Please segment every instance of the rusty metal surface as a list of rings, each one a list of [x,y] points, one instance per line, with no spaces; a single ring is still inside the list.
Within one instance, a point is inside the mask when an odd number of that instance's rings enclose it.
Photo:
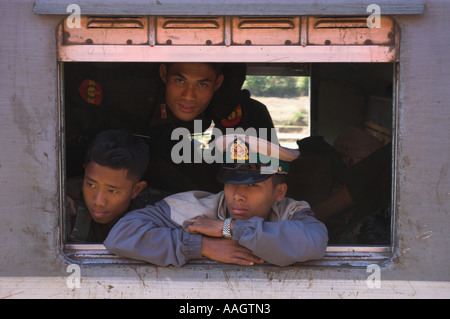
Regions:
[[[298,45],[300,42],[300,17],[232,17],[231,21],[232,39],[231,43],[237,45]]]
[[[156,20],[156,42],[157,45],[215,45],[224,44],[225,17],[216,17],[157,17]]]
[[[61,23],[58,33],[58,61],[140,61],[147,62],[166,61],[170,62],[181,61],[266,62],[398,62],[398,44],[394,21],[388,17],[382,17],[381,28],[368,28],[364,17],[354,18],[342,17],[336,18],[298,17],[252,17],[248,16],[222,17],[211,16],[207,17],[172,17],[139,17],[117,18],[83,17],[81,28],[66,28],[67,20]],[[252,48],[252,54],[248,55],[248,48]]]
[[[148,43],[148,17],[113,17],[80,17],[80,28],[74,27],[68,27],[67,20],[62,24],[63,30],[63,36],[62,40],[65,45],[100,45],[104,44],[109,45],[116,45],[120,44],[125,45],[130,44],[139,45]]]
[[[368,28],[366,17],[350,17],[346,18],[324,17],[308,17],[308,44],[313,45],[394,45],[394,39],[395,33],[394,22],[391,17],[382,16],[380,19],[380,28]]]

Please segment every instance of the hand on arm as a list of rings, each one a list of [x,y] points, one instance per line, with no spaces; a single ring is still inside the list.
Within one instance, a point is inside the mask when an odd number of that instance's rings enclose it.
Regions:
[[[188,229],[191,234],[202,234],[202,255],[218,262],[231,263],[241,265],[252,265],[255,263],[261,263],[265,262],[253,254],[252,251],[239,245],[238,243],[230,239],[221,238],[225,221],[212,219],[200,215]],[[234,219],[231,224],[231,232],[233,229]]]
[[[298,262],[314,259],[320,259],[324,256],[328,241],[327,230],[325,226],[311,215],[306,213],[298,212],[290,219],[283,220],[276,222],[266,222],[258,217],[254,217],[248,220],[238,220],[234,226],[234,236],[239,238],[240,245],[249,249],[255,254],[262,258],[267,262],[280,266],[284,266]]]
[[[253,254],[250,250],[241,246],[236,242],[230,239],[210,237],[206,236],[202,236],[202,255],[211,259],[219,262],[230,263],[241,265],[252,265],[256,263],[262,263],[265,262]]]
[[[193,223],[187,228],[191,234],[201,234],[212,237],[223,237],[222,231],[223,233],[224,221],[222,220],[211,219],[203,215],[196,218]],[[234,219],[231,224],[231,232],[233,229]]]

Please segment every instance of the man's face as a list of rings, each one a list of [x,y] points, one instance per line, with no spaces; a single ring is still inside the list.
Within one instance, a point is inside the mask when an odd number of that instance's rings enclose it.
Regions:
[[[216,72],[209,65],[201,63],[173,63],[168,69],[166,64],[162,64],[160,68],[160,74],[161,78],[166,85],[166,91],[165,96],[167,105],[175,116],[182,121],[190,121],[194,119],[207,108],[214,93],[220,86],[223,80],[223,75],[216,76]]]
[[[91,162],[86,165],[82,189],[85,202],[93,220],[103,224],[108,223],[120,217],[128,208],[130,203],[147,184],[144,182],[137,182],[131,180],[127,177],[128,169],[114,169],[104,166],[99,165],[95,162]]]
[[[224,190],[225,200],[230,217],[237,219],[248,219],[256,216],[266,219],[270,212],[273,203],[280,201],[284,198],[287,189],[286,184],[279,184],[273,188],[272,177],[262,182],[254,184],[224,184]]]

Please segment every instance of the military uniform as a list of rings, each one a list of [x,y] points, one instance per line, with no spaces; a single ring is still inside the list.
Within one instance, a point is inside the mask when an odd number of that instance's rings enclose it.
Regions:
[[[259,128],[263,128],[272,129],[274,126],[272,119],[266,106],[258,101],[251,98],[250,92],[247,90],[241,90],[235,94],[235,100],[228,105],[214,104],[211,114],[211,116],[215,123],[215,127],[221,130],[223,134],[226,134],[226,128],[242,128],[245,130],[249,128],[254,128],[258,131]],[[270,130],[268,130],[267,140],[270,140]]]
[[[68,177],[82,175],[82,167],[85,151],[90,140],[101,131],[114,128],[125,129],[134,134],[147,136],[150,150],[150,162],[147,172],[144,177],[152,187],[175,192],[196,188],[214,190],[218,187],[213,177],[209,178],[209,167],[204,167],[200,164],[191,164],[187,163],[175,164],[171,159],[171,149],[178,141],[170,139],[174,128],[185,127],[193,134],[194,130],[193,121],[185,122],[177,119],[166,105],[164,99],[164,86],[154,65],[148,64],[73,63],[65,66],[66,88],[65,101],[66,105],[67,157],[67,165]],[[202,119],[202,131],[206,130],[211,124],[211,118],[202,114],[198,119]]]
[[[90,140],[101,131],[114,128],[125,129],[134,134],[147,136],[150,150],[150,162],[144,178],[150,186],[173,193],[195,189],[216,192],[222,188],[215,178],[219,168],[218,164],[196,163],[174,163],[171,157],[172,148],[180,141],[171,139],[173,130],[180,127],[186,128],[190,133],[194,133],[194,121],[184,122],[176,118],[164,102],[164,85],[159,76],[159,64],[139,63],[65,63],[65,74],[66,152],[67,177],[83,175],[82,167],[85,150]],[[251,100],[248,93],[228,90],[226,95],[233,96],[233,100],[223,100],[219,103],[215,100],[205,112],[198,117],[202,121],[201,131],[205,131],[211,124],[213,120],[220,129],[241,127],[245,129],[249,127],[273,127],[272,120],[265,106],[256,101]],[[198,147],[192,143],[192,151]]]
[[[258,128],[265,128],[270,129],[274,128],[274,124],[266,106],[255,99],[252,99],[249,90],[241,89],[246,77],[246,65],[243,63],[228,63],[223,66],[224,81],[221,86],[213,96],[210,107],[208,111],[215,124],[215,127],[221,130],[222,134],[226,134],[226,128],[242,128],[245,130],[249,128],[255,128],[259,137]],[[267,140],[271,141],[271,136],[269,131],[267,135],[261,137]]]
[[[158,95],[162,89],[163,85],[154,66],[150,64],[139,64],[83,63],[66,63],[64,66],[65,92],[64,96],[65,102],[66,159],[68,177],[73,177],[83,175],[82,167],[85,153],[88,143],[101,131],[114,128],[127,130],[134,134],[147,135],[149,119]]]

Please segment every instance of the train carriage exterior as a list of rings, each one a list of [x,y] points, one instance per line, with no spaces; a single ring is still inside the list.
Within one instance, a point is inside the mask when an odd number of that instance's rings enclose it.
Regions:
[[[449,32],[450,3],[444,0],[382,1],[349,0],[321,1],[178,1],[172,0],[150,1],[0,0],[1,29],[0,162],[0,298],[203,298],[251,299],[268,298],[448,298],[450,294],[449,222],[450,190],[449,160],[450,156]],[[327,81],[326,74],[340,72],[342,64],[364,64],[364,77],[383,77],[386,70],[393,81],[391,105],[392,153],[392,201],[391,240],[389,245],[364,247],[330,245],[323,260],[279,267],[268,264],[250,267],[221,264],[202,260],[179,267],[160,267],[113,256],[100,245],[69,245],[64,240],[65,126],[63,73],[65,64],[76,61],[109,63],[182,61],[201,62],[243,62],[261,65],[301,64],[311,66],[311,70]],[[326,127],[313,123],[312,130],[322,134],[331,134]],[[369,17],[374,22],[381,21],[381,26],[365,24]],[[326,124],[330,119],[318,111],[317,115]],[[376,64],[388,65],[381,73]],[[312,111],[321,103],[312,100]]]

